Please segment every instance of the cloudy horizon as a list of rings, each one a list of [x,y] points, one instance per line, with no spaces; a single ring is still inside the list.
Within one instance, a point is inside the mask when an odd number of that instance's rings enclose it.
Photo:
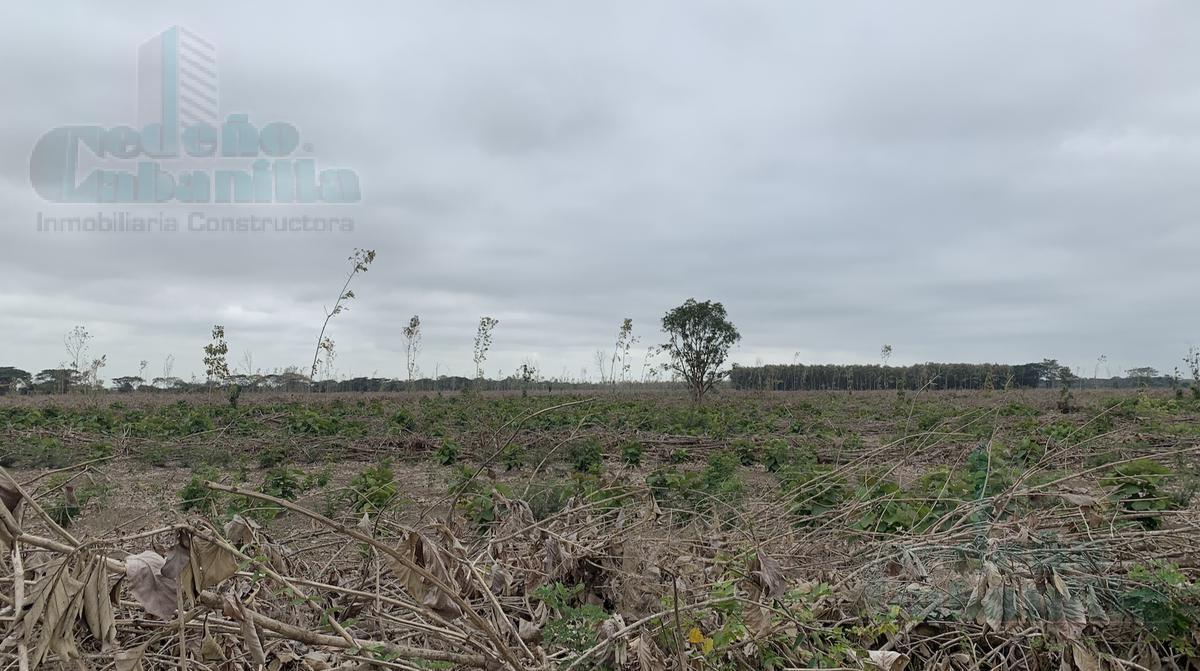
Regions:
[[[202,351],[214,323],[225,326],[233,368],[307,368],[326,309],[333,305],[354,248],[376,249],[378,260],[352,284],[357,297],[331,324],[338,376],[405,376],[403,326],[417,313],[424,326],[421,373],[471,376],[475,328],[482,314],[499,319],[486,374],[508,374],[529,359],[548,377],[595,375],[594,352],[612,348],[622,318],[634,319],[636,375],[664,312],[691,297],[721,301],[744,338],[731,355],[737,363],[878,363],[881,345],[893,345],[892,363],[1061,361],[1085,375],[1112,373],[1147,365],[1169,373],[1200,338],[1195,266],[1200,234],[1192,222],[1200,196],[1200,49],[1188,38],[1200,6],[1183,2],[967,5],[941,1],[920,3],[380,3],[355,5],[331,22],[316,3],[167,5],[69,3],[62,12],[20,4],[0,31],[8,100],[0,176],[7,221],[0,234],[7,348],[1,363],[35,372],[67,360],[62,336],[78,323],[92,332],[92,355],[108,355],[101,377],[161,373],[165,357],[174,356],[176,377],[203,376]],[[41,137],[59,126],[137,126],[139,48],[174,25],[212,44],[218,66],[220,120],[242,112],[259,128],[276,120],[298,128],[303,157],[356,174],[362,200],[311,204],[49,203],[31,185],[30,156]],[[309,216],[353,221],[352,231],[188,231],[194,211],[212,218]],[[177,217],[179,231],[38,231],[38,219],[88,216]]]

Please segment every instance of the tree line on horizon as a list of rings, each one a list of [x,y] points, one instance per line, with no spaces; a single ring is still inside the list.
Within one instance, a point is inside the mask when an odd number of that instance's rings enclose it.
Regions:
[[[942,363],[930,362],[906,366],[893,366],[877,364],[774,364],[751,366],[733,366],[729,376],[730,387],[742,390],[801,391],[858,391],[930,388],[948,390],[966,390],[1053,387],[1064,383],[1075,387],[1108,388],[1130,388],[1145,385],[1153,387],[1170,387],[1179,383],[1178,379],[1163,375],[1153,368],[1143,367],[1129,370],[1126,377],[1081,378],[1052,358],[1037,362],[1021,364],[973,363]]]

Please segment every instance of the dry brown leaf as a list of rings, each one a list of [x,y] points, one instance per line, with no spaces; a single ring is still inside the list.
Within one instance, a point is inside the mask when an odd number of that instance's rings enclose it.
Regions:
[[[9,475],[5,474],[0,476],[0,500],[10,513],[15,515],[17,508],[23,497],[20,492],[18,487]]]
[[[787,582],[780,564],[760,549],[751,560],[749,568],[751,577],[766,596],[773,599],[783,595],[787,589]]]
[[[541,625],[532,621],[519,619],[517,628],[520,639],[526,642],[535,642],[540,639],[541,633]]]
[[[410,595],[443,618],[450,620],[456,619],[462,615],[461,609],[441,588],[430,584],[418,573],[389,555],[384,555],[390,569],[403,584]],[[399,552],[414,564],[424,569],[444,584],[450,586],[454,585],[447,570],[442,554],[430,541],[417,532],[411,532]]]
[[[503,596],[508,594],[511,588],[512,582],[512,575],[499,562],[494,562],[490,568],[490,575],[489,588],[496,596]]]
[[[257,522],[239,515],[234,515],[232,519],[224,525],[223,530],[224,535],[230,542],[235,547],[240,549],[254,543],[258,540],[258,534],[260,526]]]
[[[222,662],[226,660],[226,656],[222,647],[212,635],[208,634],[203,639],[200,650],[201,659],[208,662]]]
[[[1074,506],[1085,508],[1094,508],[1099,506],[1100,501],[1096,497],[1084,494],[1072,493],[1064,493],[1059,496],[1066,502]]]
[[[93,637],[100,643],[102,651],[107,651],[116,646],[116,630],[113,607],[109,595],[107,572],[107,564],[103,561],[96,561],[87,577],[83,591],[83,616]]]
[[[73,659],[78,656],[75,644],[74,627],[83,605],[82,593],[85,583],[74,576],[67,557],[51,563],[41,579],[34,587],[33,607],[24,616],[24,631],[25,641],[30,650],[30,669],[36,669],[44,660],[51,650],[63,660]],[[84,571],[92,570],[89,564]]]
[[[260,632],[244,604],[237,602],[237,606],[240,612],[241,626],[242,635],[251,659],[256,665],[261,666],[267,662]]]
[[[637,661],[639,671],[663,671],[667,667],[648,633],[644,629],[639,636],[630,643],[630,647]]]
[[[612,616],[601,623],[598,633],[601,639],[609,641],[609,647],[605,658],[609,665],[618,668],[624,668],[628,662],[629,652],[629,643],[623,638],[616,638],[618,633],[625,627],[625,621],[619,613]]]
[[[893,651],[874,650],[868,652],[870,662],[883,671],[903,671],[909,663],[909,659],[906,655]]]
[[[1073,642],[1070,647],[1072,661],[1075,668],[1079,671],[1102,671],[1104,668],[1099,657],[1095,652],[1078,642]]]
[[[190,598],[207,588],[217,585],[237,573],[238,565],[235,556],[230,551],[218,544],[195,536],[191,541],[189,551],[190,562],[187,563],[181,585],[190,585]]]
[[[176,578],[163,575],[163,570],[166,566],[166,560],[152,549],[125,558],[126,574],[132,597],[148,612],[164,620],[172,618],[176,610],[178,585]],[[179,567],[172,566],[173,571]]]
[[[119,651],[114,654],[115,671],[138,671],[142,668],[141,661],[145,654],[148,643],[134,648]]]
[[[326,653],[318,651],[314,651],[306,653],[303,658],[304,662],[311,671],[325,671],[331,668],[330,660],[330,656]]]
[[[0,517],[0,545],[5,549],[11,548],[13,539],[20,534],[20,529],[14,525],[18,517],[18,509],[22,496],[17,486],[6,473],[0,476],[0,499],[10,515]],[[12,522],[8,521],[11,516]]]

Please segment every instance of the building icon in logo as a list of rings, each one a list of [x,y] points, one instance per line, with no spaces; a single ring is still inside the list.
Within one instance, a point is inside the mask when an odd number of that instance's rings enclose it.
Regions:
[[[246,112],[238,111],[221,118],[216,51],[211,43],[185,28],[175,25],[138,47],[137,74],[137,126],[60,125],[42,134],[30,155],[30,182],[36,192],[47,201],[65,203],[271,203],[348,203],[362,200],[358,176],[352,169],[320,167],[294,125],[282,121],[254,124]]]
[[[157,124],[165,138],[177,138],[182,127],[203,124],[220,126],[216,52],[214,46],[196,34],[180,26],[174,26],[141,45],[138,51],[138,114],[139,128]]]

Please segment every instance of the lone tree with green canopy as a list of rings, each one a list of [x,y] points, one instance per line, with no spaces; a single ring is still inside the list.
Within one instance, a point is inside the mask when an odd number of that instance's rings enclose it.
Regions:
[[[688,299],[685,303],[667,312],[662,321],[662,329],[669,337],[669,341],[659,348],[670,356],[670,363],[664,364],[664,368],[675,372],[687,382],[694,401],[700,403],[707,392],[730,372],[721,368],[727,357],[729,349],[742,338],[734,325],[728,320],[726,310],[720,302],[698,302],[694,299]]]

